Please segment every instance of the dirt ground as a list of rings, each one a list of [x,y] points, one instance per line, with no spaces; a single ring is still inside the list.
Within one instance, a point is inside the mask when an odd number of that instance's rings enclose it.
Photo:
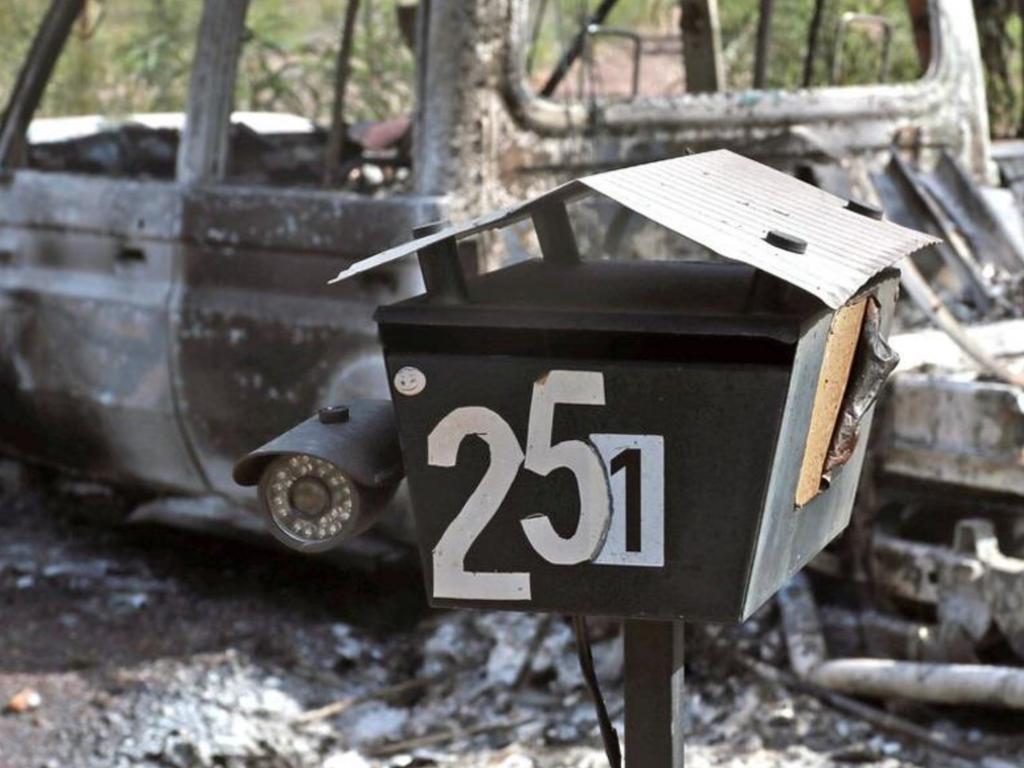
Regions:
[[[416,766],[543,768],[606,766],[593,710],[578,670],[570,625],[563,619],[496,613],[433,612],[426,608],[414,564],[399,562],[373,573],[346,570],[280,550],[153,526],[99,525],[95,519],[123,505],[123,498],[100,487],[65,484],[6,464],[0,498],[0,707],[14,701],[0,717],[0,768],[141,766],[195,768],[350,768]],[[723,645],[783,667],[786,654],[770,611],[713,644],[701,627],[689,627],[687,766],[745,766],[963,766],[971,763],[931,752],[745,672]],[[900,713],[1005,760],[1001,765],[1024,765],[1020,720],[921,709]],[[621,734],[621,642],[614,622],[593,622],[595,659],[610,707]]]

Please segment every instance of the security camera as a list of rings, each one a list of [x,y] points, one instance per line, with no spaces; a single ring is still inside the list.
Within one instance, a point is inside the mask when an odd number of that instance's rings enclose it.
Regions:
[[[330,550],[368,529],[381,516],[403,476],[401,455],[390,401],[364,400],[347,405],[326,408],[248,455],[236,464],[233,475],[237,483],[246,486],[258,486],[260,508],[272,534],[288,547],[310,553]]]

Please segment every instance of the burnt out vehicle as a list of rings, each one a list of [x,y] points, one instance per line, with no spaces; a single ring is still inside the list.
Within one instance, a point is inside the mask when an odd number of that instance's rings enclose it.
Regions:
[[[577,175],[724,146],[839,194],[873,202],[897,222],[947,237],[954,244],[924,251],[903,274],[926,309],[938,295],[965,320],[998,317],[1006,304],[993,298],[994,287],[1021,267],[1018,240],[992,213],[993,199],[1005,203],[988,137],[983,74],[971,4],[953,0],[892,2],[887,16],[862,16],[851,3],[817,10],[791,50],[776,39],[794,24],[766,4],[723,27],[716,0],[642,6],[601,1],[575,17],[564,3],[537,0],[443,1],[400,8],[394,19],[414,52],[413,114],[359,130],[344,119],[345,32],[341,36],[333,127],[323,130],[302,116],[233,114],[238,64],[247,44],[246,19],[261,0],[206,0],[197,23],[187,100],[180,114],[70,123],[32,121],[83,7],[83,0],[54,0],[46,12],[6,105],[0,138],[0,445],[6,453],[112,483],[151,490],[163,497],[205,497],[218,515],[252,520],[257,496],[231,479],[234,460],[326,406],[389,395],[372,315],[375,307],[418,292],[422,281],[414,264],[399,262],[337,285],[326,282],[350,264],[409,238],[416,225],[501,207]],[[569,207],[582,252],[589,258],[688,258],[698,253],[608,201]],[[460,253],[466,265],[492,266],[537,254],[530,230],[511,227],[471,241]],[[614,221],[608,235],[587,237],[596,218]],[[793,57],[804,65],[794,78],[778,68]],[[899,60],[905,77],[894,83],[892,63]]]
[[[176,495],[223,497],[245,502],[229,475],[232,459],[321,404],[379,391],[380,365],[370,314],[379,301],[408,291],[412,274],[399,269],[338,293],[324,284],[337,265],[402,237],[414,223],[439,215],[438,197],[418,194],[409,183],[394,179],[409,166],[401,129],[388,147],[367,147],[345,135],[336,166],[340,177],[370,156],[396,192],[376,195],[340,184],[325,188],[321,179],[331,134],[294,115],[232,113],[231,105],[247,3],[207,2],[197,25],[188,100],[183,113],[31,120],[64,46],[74,43],[82,2],[59,0],[48,9],[10,97],[2,128],[2,284],[2,444],[11,453],[109,482]],[[209,507],[227,514],[236,504]]]

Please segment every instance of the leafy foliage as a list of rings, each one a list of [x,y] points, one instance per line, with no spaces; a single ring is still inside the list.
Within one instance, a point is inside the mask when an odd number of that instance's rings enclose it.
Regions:
[[[239,109],[291,111],[324,123],[328,121],[332,102],[334,75],[345,8],[342,0],[255,0],[247,18],[247,36],[241,61],[236,103]],[[402,39],[397,21],[398,0],[361,0],[354,47],[346,110],[349,122],[382,119],[412,111],[414,58]]]
[[[888,81],[908,81],[918,78],[921,74],[905,0],[826,0],[817,58],[814,62],[812,85],[823,85],[829,83],[832,55],[837,39],[836,31],[842,14],[852,12],[882,16],[892,25],[893,34]],[[796,89],[802,85],[804,61],[814,7],[814,0],[776,0],[770,33],[768,88]],[[752,86],[760,2],[756,0],[723,0],[719,5],[727,89],[744,90]],[[535,81],[541,83],[595,4],[595,0],[533,0],[534,13],[543,11],[533,58]],[[679,33],[679,3],[674,0],[619,0],[604,26],[634,31],[653,41]],[[841,84],[873,83],[879,81],[882,48],[880,39],[858,28],[848,31],[843,42]],[[681,66],[677,55],[671,65]]]
[[[62,55],[39,112],[40,116],[96,113],[114,116],[135,112],[178,111],[184,108],[202,0],[88,0],[86,12]],[[236,108],[295,112],[323,124],[328,121],[345,0],[252,0],[236,92]],[[402,38],[396,19],[398,5],[415,0],[361,0],[347,110],[351,121],[387,118],[412,111],[414,58]],[[1021,25],[1015,0],[975,0],[988,86],[991,121],[995,135],[1018,134],[1024,105],[1021,83]],[[904,0],[826,0],[818,57],[814,63],[812,85],[828,84],[839,16],[848,11],[882,15],[892,23],[894,36],[889,81],[909,81],[921,74]],[[800,87],[814,0],[776,0],[768,72],[769,88]],[[722,0],[720,8],[727,88],[738,91],[751,87],[759,0]],[[0,0],[0,99],[9,92],[49,0]],[[535,82],[541,82],[597,0],[530,0],[534,9],[545,9],[532,58]],[[620,0],[605,24],[667,39],[678,34],[678,0]],[[843,48],[843,85],[878,81],[880,41],[863,30],[848,33]],[[661,77],[660,86],[674,93],[683,86],[679,55],[644,61],[646,71],[674,66],[678,73]],[[608,67],[614,70],[630,65],[622,53]]]
[[[191,65],[203,0],[90,0],[59,60],[37,116],[100,114],[113,117],[140,112],[182,111],[186,102]],[[247,20],[236,94],[236,109],[294,112],[323,124],[329,120],[338,47],[346,0],[252,0]],[[346,113],[351,121],[388,118],[412,109],[413,56],[403,42],[396,21],[398,0],[361,0]],[[8,93],[49,0],[0,0],[0,96]]]

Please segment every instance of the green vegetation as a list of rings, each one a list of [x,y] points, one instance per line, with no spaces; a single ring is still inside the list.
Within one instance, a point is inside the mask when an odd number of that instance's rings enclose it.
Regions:
[[[0,97],[9,92],[15,81],[20,65],[31,42],[33,35],[46,7],[46,3],[37,0],[27,3],[17,0],[0,0]]]
[[[133,112],[178,111],[184,107],[202,0],[91,0],[59,62],[39,115],[105,114],[115,116]],[[309,117],[321,124],[328,122],[337,51],[346,0],[252,0],[236,95],[237,109],[287,111]],[[380,119],[410,112],[412,106],[413,58],[400,33],[395,14],[401,0],[361,0],[347,110],[350,121]],[[999,136],[1018,132],[1022,110],[1020,20],[1013,0],[976,0],[986,70],[993,130]],[[827,0],[812,85],[828,84],[838,21],[845,11],[882,15],[891,22],[894,34],[889,81],[910,81],[921,73],[904,0]],[[814,0],[776,0],[767,80],[770,88],[800,87]],[[734,91],[752,87],[759,0],[720,0],[727,87]],[[542,82],[596,0],[523,0],[545,11],[531,59],[534,82]],[[50,0],[0,0],[0,98],[9,92],[33,34]],[[638,32],[648,39],[672,40],[678,33],[678,0],[619,0],[606,25]],[[845,37],[842,84],[869,83],[878,81],[881,44],[867,29],[854,29]],[[678,48],[644,60],[642,90],[650,73],[659,74],[649,93],[677,92],[683,79]],[[628,84],[629,59],[622,41],[601,44],[617,55],[609,55],[604,74]],[[578,97],[577,73],[573,73],[560,95],[566,98]]]
[[[46,91],[39,115],[77,115],[98,113],[112,116],[145,111],[152,112],[181,110],[185,102],[192,54],[201,6],[200,0],[148,0],[144,2],[107,2],[88,4],[59,60],[54,76]]]
[[[838,23],[843,13],[852,12],[879,15],[891,22],[893,33],[889,81],[906,81],[918,78],[921,72],[906,8],[906,0],[827,0],[817,55],[814,64],[812,85],[828,84]],[[814,4],[813,0],[776,0],[773,18],[767,83],[770,88],[797,88],[802,84],[804,61]],[[760,3],[756,0],[722,0],[719,4],[727,87],[731,90],[744,90],[752,86],[755,51]],[[583,0],[531,0],[535,9],[544,9],[544,18],[536,44],[533,72],[537,83],[553,68],[566,43],[580,27],[588,9],[597,4]],[[678,34],[678,3],[673,0],[619,0],[604,25],[637,32],[649,38]],[[879,82],[881,43],[863,29],[850,29],[844,41],[842,84]]]
[[[843,14],[850,12],[882,16],[891,24],[893,37],[888,82],[903,82],[918,79],[922,73],[913,38],[905,0],[833,0],[826,4],[817,55],[814,62],[812,85],[828,85],[838,24]],[[796,88],[802,84],[804,61],[813,8],[813,0],[776,0],[771,35],[771,44],[767,77],[768,86],[775,88]],[[723,43],[732,88],[746,88],[751,86],[758,13],[756,2],[742,3],[723,3],[721,7]],[[842,54],[843,67],[840,82],[847,85],[879,82],[882,42],[863,29],[851,28],[845,36]]]
[[[335,69],[345,8],[345,0],[253,0],[247,20],[248,33],[241,61],[235,106],[240,109],[288,111],[312,118],[321,124],[329,122]],[[349,121],[378,120],[410,112],[412,108],[414,59],[402,38],[397,21],[398,0],[361,0],[356,30],[346,110]]]
[[[44,97],[38,116],[97,114],[116,116],[140,112],[181,111],[185,105],[191,64],[203,0],[90,0],[64,51]],[[337,52],[346,0],[251,0],[236,96],[236,109],[294,112],[325,125],[329,120]],[[398,0],[362,0],[357,28],[347,111],[351,121],[388,118],[412,109],[413,56],[402,41],[395,16]],[[0,0],[0,97],[9,92],[48,0]]]

